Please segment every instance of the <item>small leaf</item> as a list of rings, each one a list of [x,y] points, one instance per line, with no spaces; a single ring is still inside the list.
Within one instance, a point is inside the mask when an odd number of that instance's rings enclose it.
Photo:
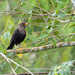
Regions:
[[[57,31],[53,33],[56,35],[59,35],[59,32]]]
[[[54,46],[56,47],[56,43],[55,40],[52,40]]]
[[[31,36],[30,34],[30,38],[32,41],[36,41],[37,39],[36,35],[37,36],[36,34],[32,34]]]
[[[39,44],[45,42],[45,40],[43,40],[38,43]]]
[[[6,40],[6,33],[3,34],[3,39]]]
[[[75,27],[75,24],[74,24],[69,27],[69,28],[74,27]]]
[[[8,38],[8,40],[10,36],[10,32],[7,32],[3,34],[3,38],[6,42],[6,38]]]
[[[4,47],[3,49],[2,45],[0,45],[0,52],[1,50],[4,54]]]
[[[57,66],[55,66],[53,70],[54,71],[56,72],[57,68]]]
[[[48,34],[42,34],[40,35],[39,35],[38,39],[40,39],[44,38],[48,36]]]
[[[70,68],[68,67],[66,67],[66,71],[70,74]]]
[[[62,63],[61,66],[61,68],[65,67],[67,63]]]
[[[24,0],[21,0],[21,6],[23,4]]]
[[[48,75],[52,75],[50,71],[48,74]]]
[[[47,30],[49,34],[50,33],[54,30],[53,29],[52,26],[51,28]]]
[[[57,16],[57,18],[61,18],[65,16],[67,14],[63,13],[59,13]]]
[[[6,57],[7,56],[8,57],[12,55],[14,53],[7,53]]]
[[[54,14],[51,14],[52,18],[54,16],[56,16],[56,12],[52,13]]]
[[[1,38],[2,43],[4,44],[5,42],[3,36]]]
[[[29,24],[30,23],[32,16],[31,12],[32,14],[32,9],[29,13],[31,14],[28,20]]]
[[[8,40],[10,36],[10,32],[7,32],[6,34],[6,38],[8,38]]]
[[[58,72],[59,74],[64,75],[63,73],[63,69],[60,69]]]
[[[28,27],[27,25],[27,30],[29,35],[32,34],[33,27],[30,25]]]
[[[55,14],[56,13],[57,14],[60,10],[56,10]]]
[[[63,72],[64,75],[68,75],[68,74],[65,68]]]
[[[3,70],[3,68],[6,63],[5,61],[1,66],[1,70]]]

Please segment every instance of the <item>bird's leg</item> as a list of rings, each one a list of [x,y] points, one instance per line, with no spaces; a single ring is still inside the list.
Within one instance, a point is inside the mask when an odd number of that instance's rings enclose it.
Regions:
[[[15,47],[17,51],[18,52],[20,51],[16,48],[16,44],[15,43]]]
[[[20,49],[22,52],[22,47]],[[20,43],[19,46],[21,46]]]

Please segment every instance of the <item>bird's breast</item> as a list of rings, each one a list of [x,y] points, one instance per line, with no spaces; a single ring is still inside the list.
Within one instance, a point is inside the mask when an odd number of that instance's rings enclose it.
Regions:
[[[20,34],[26,34],[25,28],[18,28]]]

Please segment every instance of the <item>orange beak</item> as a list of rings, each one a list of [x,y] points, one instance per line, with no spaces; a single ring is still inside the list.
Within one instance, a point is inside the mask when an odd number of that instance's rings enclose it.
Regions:
[[[25,23],[26,26],[28,23]]]

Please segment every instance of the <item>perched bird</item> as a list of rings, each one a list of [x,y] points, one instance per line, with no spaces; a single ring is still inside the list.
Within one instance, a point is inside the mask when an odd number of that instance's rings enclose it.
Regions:
[[[11,49],[15,46],[13,45],[18,45],[19,44],[24,40],[26,35],[26,31],[25,28],[28,23],[21,22],[18,26],[18,27],[14,32],[12,36],[10,41],[10,45],[8,46],[7,50]]]

